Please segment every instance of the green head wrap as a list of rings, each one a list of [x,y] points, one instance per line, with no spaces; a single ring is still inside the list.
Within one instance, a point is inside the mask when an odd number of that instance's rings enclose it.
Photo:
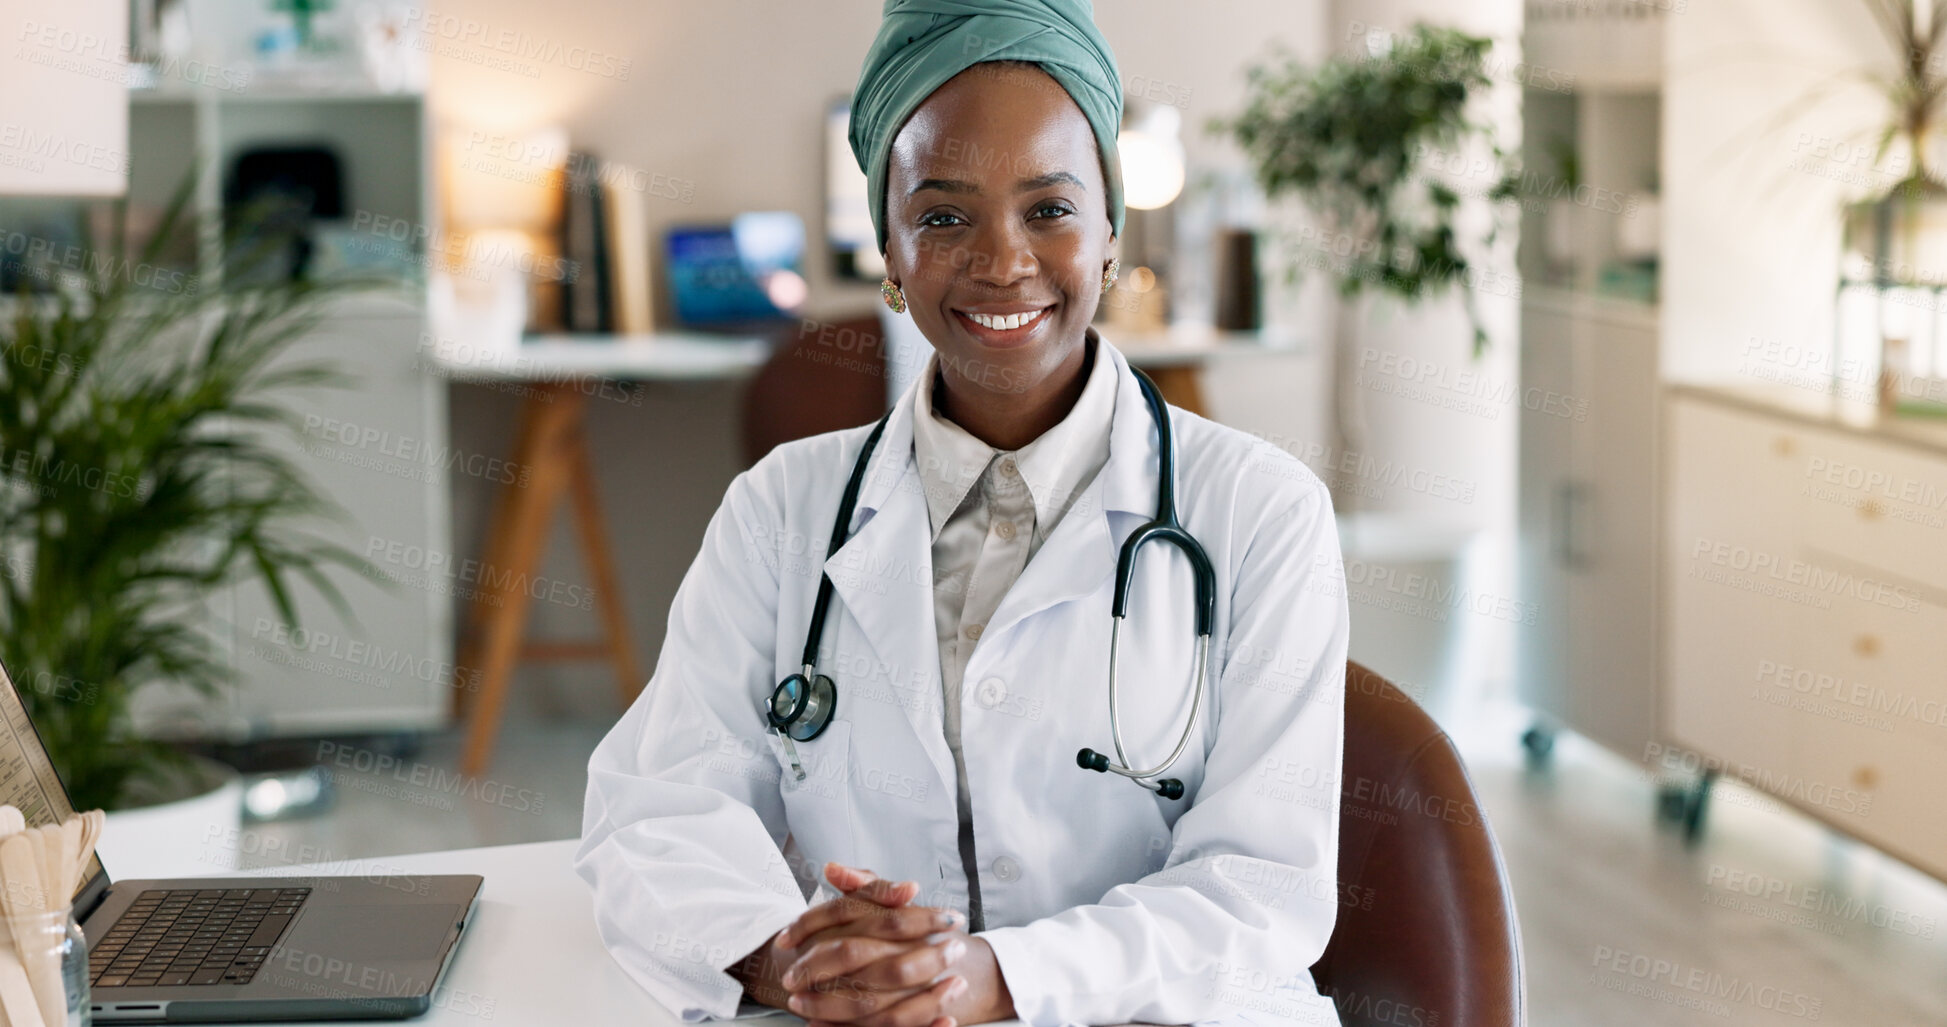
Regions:
[[[889,154],[895,136],[912,112],[939,87],[969,66],[986,61],[1019,60],[1037,63],[1066,90],[1092,125],[1104,166],[1109,217],[1118,237],[1124,224],[1123,188],[1117,146],[1123,103],[1120,75],[1112,52],[1094,23],[1090,0],[886,0],[882,26],[866,58],[852,102],[848,140],[868,181],[870,206],[881,252],[887,248],[886,195]]]

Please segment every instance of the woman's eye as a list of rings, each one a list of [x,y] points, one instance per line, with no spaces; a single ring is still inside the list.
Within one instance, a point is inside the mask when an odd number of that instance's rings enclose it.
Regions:
[[[1073,212],[1065,206],[1060,204],[1048,204],[1038,208],[1035,212],[1037,216],[1050,216],[1055,217],[1064,216]]]
[[[957,215],[944,212],[934,212],[922,216],[921,225],[925,227],[950,227],[951,223],[960,221]]]

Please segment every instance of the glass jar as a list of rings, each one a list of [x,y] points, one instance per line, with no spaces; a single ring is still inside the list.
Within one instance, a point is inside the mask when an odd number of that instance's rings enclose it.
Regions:
[[[89,955],[85,936],[69,908],[56,911],[7,917],[10,938],[43,1020],[50,1027],[85,1027],[91,1023]]]

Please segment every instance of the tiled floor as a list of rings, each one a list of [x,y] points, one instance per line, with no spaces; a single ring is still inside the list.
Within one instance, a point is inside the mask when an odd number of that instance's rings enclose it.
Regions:
[[[1518,708],[1494,707],[1454,730],[1511,867],[1524,935],[1533,1024],[1542,1027],[1820,1023],[1864,1027],[1947,1024],[1947,887],[1734,785],[1718,789],[1705,842],[1693,849],[1653,818],[1655,784],[1610,753],[1564,735],[1548,771],[1526,770],[1515,740],[1526,719]],[[458,738],[436,737],[415,755],[380,772],[376,753],[338,759],[336,807],[323,817],[254,827],[281,852],[323,853],[326,860],[567,837],[577,834],[587,754],[607,726],[595,721],[511,722],[487,780],[468,784],[453,777]]]

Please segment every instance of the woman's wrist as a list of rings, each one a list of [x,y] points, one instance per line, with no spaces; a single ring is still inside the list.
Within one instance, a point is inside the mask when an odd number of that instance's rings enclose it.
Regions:
[[[1017,1018],[1011,995],[992,949],[986,940],[975,935],[971,937],[963,976],[968,976],[971,997],[975,1000],[976,1008],[967,1016],[958,1017],[960,1024],[973,1024]]]
[[[785,1009],[791,992],[780,984],[780,977],[797,957],[796,950],[779,950],[774,943],[778,935],[774,934],[751,952],[725,970],[744,986],[744,997],[750,1001],[772,1008]]]

